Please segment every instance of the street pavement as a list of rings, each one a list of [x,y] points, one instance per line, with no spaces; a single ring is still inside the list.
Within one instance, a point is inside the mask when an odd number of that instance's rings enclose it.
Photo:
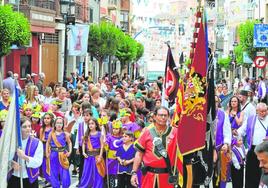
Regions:
[[[71,175],[71,184],[70,188],[76,188],[76,186],[78,183],[78,176],[76,177],[72,177]],[[227,188],[232,188],[232,184],[230,183],[228,183],[226,187]],[[71,165],[70,172],[70,176],[72,173],[72,167]],[[210,188],[212,188],[212,184],[211,183]],[[39,188],[44,188],[41,186],[39,186]],[[199,187],[202,188],[204,188],[204,186]]]

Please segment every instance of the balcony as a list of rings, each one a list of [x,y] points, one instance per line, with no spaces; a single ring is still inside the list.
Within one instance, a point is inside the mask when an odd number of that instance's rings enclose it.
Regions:
[[[114,10],[116,10],[118,7],[118,0],[108,0],[108,9],[109,11]]]
[[[56,11],[56,5],[54,0],[29,0],[28,2],[30,6],[33,6],[42,8]]]

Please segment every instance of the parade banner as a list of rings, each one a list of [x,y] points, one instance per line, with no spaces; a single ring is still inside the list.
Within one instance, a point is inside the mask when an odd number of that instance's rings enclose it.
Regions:
[[[87,25],[75,24],[77,25],[73,25],[69,26],[70,28],[70,38],[68,55],[73,56],[85,56],[87,52],[88,44],[88,38],[89,30],[89,26]]]
[[[11,165],[11,161],[13,160],[15,153],[18,147],[22,147],[21,135],[20,126],[20,113],[19,108],[18,93],[18,89],[16,88],[14,93],[12,99],[7,116],[3,130],[3,133],[0,139],[0,187],[7,187],[7,176],[11,169],[9,169]]]
[[[169,101],[173,101],[176,97],[179,86],[179,74],[176,66],[175,63],[171,50],[170,46],[168,46],[168,50],[166,63],[165,78],[165,92],[168,97],[169,97]]]
[[[192,58],[192,62],[189,67],[190,71],[188,75],[185,80],[184,91],[177,92],[183,97],[180,100],[182,106],[177,108],[182,109],[178,126],[178,143],[181,153],[184,155],[191,153],[204,148],[205,144],[206,127],[207,119],[207,90],[206,92],[207,84],[206,78],[207,74],[207,57],[206,40],[205,31],[202,20],[201,16],[201,12],[198,12],[197,15],[200,21],[195,24],[196,28],[200,28],[194,34],[195,41],[192,45],[193,50],[190,56]],[[180,94],[183,93],[183,95]]]

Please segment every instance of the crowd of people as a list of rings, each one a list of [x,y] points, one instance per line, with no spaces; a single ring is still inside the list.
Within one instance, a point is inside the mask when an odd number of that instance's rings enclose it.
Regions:
[[[260,167],[263,167],[262,162],[259,157],[257,157],[259,149],[258,150],[258,145],[263,143],[267,137],[268,120],[267,115],[267,98],[266,85],[262,76],[259,76],[258,80],[246,78],[237,84],[234,90],[228,89],[228,85],[224,79],[216,85],[216,94],[215,99],[217,111],[217,115],[215,131],[215,143],[214,160],[215,166],[213,180],[214,187],[226,188],[226,183],[231,181],[234,188],[250,188],[267,187],[268,183],[267,180],[260,185],[260,180],[262,172]],[[268,153],[268,148],[265,148]]]
[[[71,186],[71,176],[79,178],[77,187],[85,188],[89,187],[96,188],[106,187],[113,188],[128,188],[132,187],[163,188],[176,187],[178,183],[178,172],[174,166],[178,165],[177,157],[177,128],[170,126],[173,109],[161,106],[161,101],[163,78],[159,77],[157,81],[147,84],[142,76],[133,82],[126,73],[121,79],[117,74],[110,75],[106,74],[95,83],[93,81],[91,71],[88,77],[78,76],[73,72],[63,87],[61,83],[50,82],[46,87],[44,83],[45,75],[40,73],[37,84],[30,77],[25,82],[25,86],[21,88],[11,72],[7,72],[7,77],[3,82],[0,105],[0,138],[3,134],[5,123],[15,86],[20,89],[19,101],[21,117],[22,147],[17,150],[17,154],[12,162],[12,170],[8,178],[8,188],[19,187],[21,174],[23,179],[24,187],[67,187]],[[268,170],[268,144],[266,140],[268,133],[268,124],[266,98],[266,86],[261,76],[256,84],[247,79],[232,91],[224,80],[215,85],[216,116],[213,161],[214,165],[213,182],[213,187],[224,188],[230,180],[234,188],[255,188],[268,186],[267,176]],[[17,158],[21,159],[23,163],[18,163]]]

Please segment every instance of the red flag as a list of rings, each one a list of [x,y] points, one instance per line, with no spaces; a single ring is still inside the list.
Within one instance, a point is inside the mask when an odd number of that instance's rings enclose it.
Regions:
[[[170,46],[168,46],[168,50],[166,63],[165,78],[165,90],[166,94],[169,98],[169,101],[171,101],[175,99],[176,97],[179,85],[179,74],[176,68],[176,66],[171,50]]]
[[[197,41],[192,45],[194,53],[190,56],[193,57],[192,63],[190,66],[190,71],[187,78],[185,87],[183,95],[184,98],[182,102],[183,106],[179,109],[183,109],[180,121],[178,127],[178,143],[180,150],[183,155],[188,154],[201,149],[205,146],[206,119],[207,114],[206,85],[207,62],[206,41],[205,34],[202,22],[202,18],[200,23],[196,24],[196,27],[200,27],[198,33],[194,33],[194,37],[198,36],[197,37]]]

